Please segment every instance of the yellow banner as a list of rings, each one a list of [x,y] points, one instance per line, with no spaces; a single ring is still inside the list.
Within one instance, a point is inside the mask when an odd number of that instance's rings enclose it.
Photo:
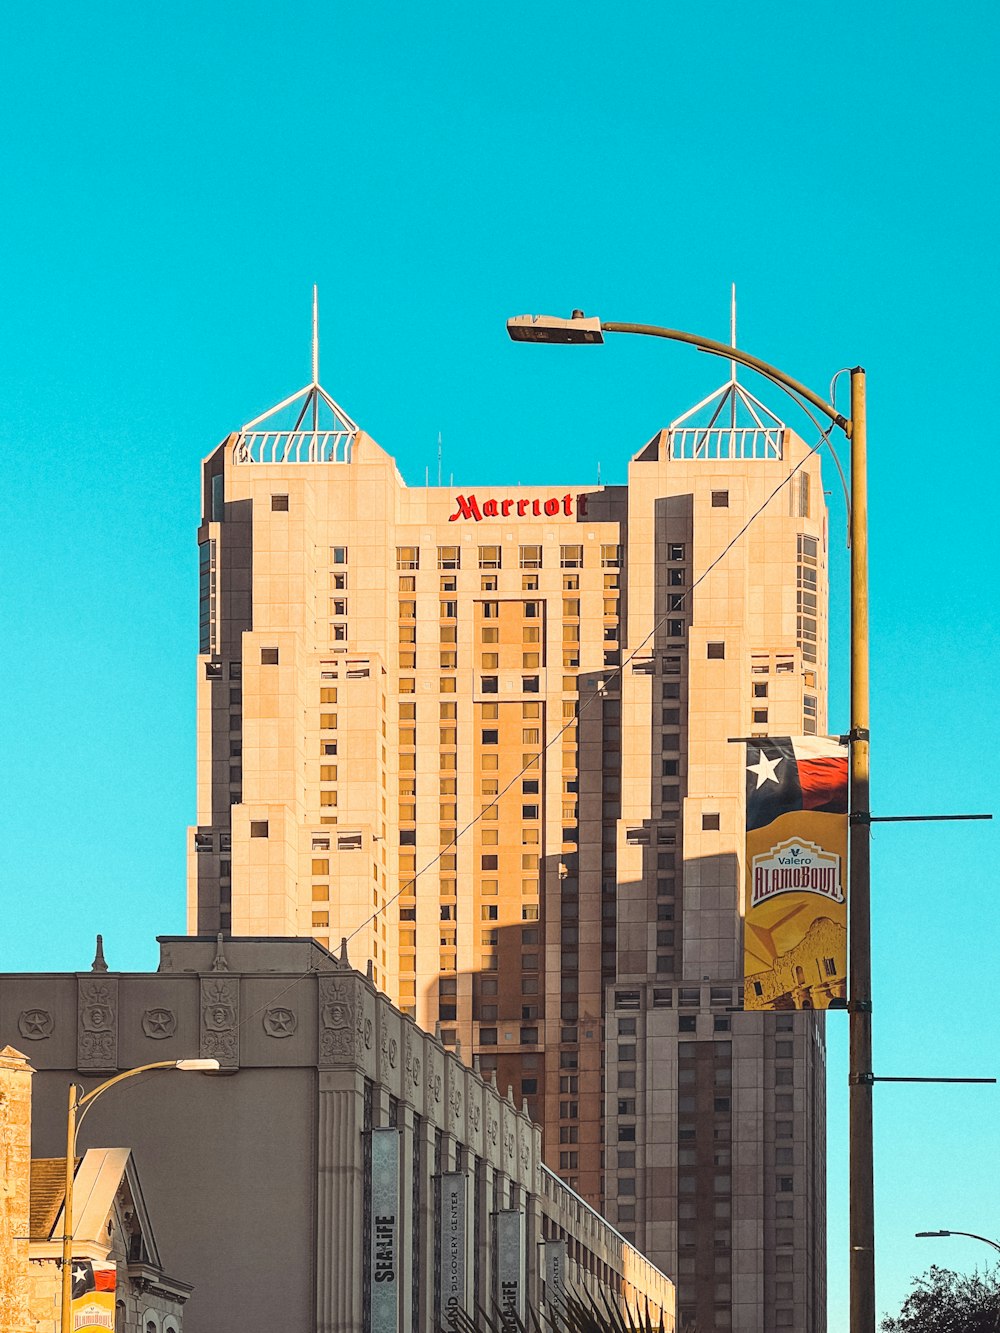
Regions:
[[[846,814],[800,809],[780,815],[769,824],[747,830],[744,941],[745,1009],[752,1010],[826,1009],[835,1001],[846,1001],[847,941],[846,867],[848,822]]]
[[[93,1333],[115,1329],[116,1279],[116,1267],[113,1262],[93,1263],[88,1260],[73,1259],[72,1266],[71,1328],[74,1333]]]

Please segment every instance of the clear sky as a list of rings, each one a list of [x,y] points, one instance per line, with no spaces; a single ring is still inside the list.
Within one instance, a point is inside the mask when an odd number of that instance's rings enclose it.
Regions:
[[[275,3],[55,4],[4,9],[0,350],[4,651],[3,969],[85,969],[99,928],[114,969],[155,966],[155,934],[184,930],[184,831],[194,812],[194,705],[199,461],[225,434],[309,380],[309,287],[321,287],[323,384],[419,484],[443,434],[445,472],[459,484],[623,479],[628,455],[724,378],[724,368],[686,348],[622,337],[601,349],[540,349],[509,344],[504,317],[535,310],[664,323],[726,338],[730,281],[739,284],[739,344],[825,392],[835,370],[861,361],[870,372],[874,812],[997,811],[995,428],[981,424],[997,381],[997,8],[989,3],[637,4]],[[874,836],[875,1065],[882,1074],[996,1075],[997,827],[984,824],[879,826]],[[897,1308],[911,1276],[933,1261],[968,1269],[990,1253],[971,1242],[913,1240],[916,1229],[957,1228],[998,1237],[997,1089],[888,1085],[876,1089],[879,1309]],[[830,1330],[846,1329],[846,1018],[830,1018]],[[846,564],[840,484],[829,468],[834,564],[832,730],[846,729]],[[779,414],[787,410],[776,391],[753,386]]]

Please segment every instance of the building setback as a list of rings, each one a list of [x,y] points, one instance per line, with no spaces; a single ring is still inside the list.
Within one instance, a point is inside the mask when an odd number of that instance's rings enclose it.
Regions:
[[[440,1333],[449,1305],[539,1309],[557,1262],[570,1288],[613,1300],[674,1329],[673,1283],[541,1163],[541,1133],[508,1091],[483,1078],[397,1010],[368,979],[308,940],[162,938],[158,973],[0,974],[0,1048],[17,1040],[34,1067],[32,1149],[35,1157],[54,1156],[65,1143],[66,1089],[70,1077],[92,1084],[122,1068],[197,1056],[219,1060],[221,1071],[207,1076],[160,1071],[136,1078],[96,1100],[79,1132],[81,1151],[107,1140],[130,1144],[155,1219],[159,1255],[195,1286],[184,1312],[184,1333],[231,1333],[260,1328],[315,1329],[319,1333]],[[27,1185],[27,1095],[10,1098],[10,1121],[25,1140],[11,1168]],[[144,1251],[129,1254],[128,1275],[152,1288],[164,1281]],[[0,1209],[0,1246],[25,1232],[15,1211]],[[61,1234],[57,1220],[49,1229],[55,1254]]]
[[[735,381],[657,434],[630,461],[624,486],[407,487],[392,460],[315,384],[302,392],[297,420],[268,414],[227,438],[204,462],[198,703],[198,825],[190,831],[189,930],[312,935],[325,945],[345,934],[394,1003],[513,1088],[543,1127],[545,1161],[679,1281],[680,1312],[714,1329],[825,1329],[823,1020],[808,1012],[765,1017],[740,1013],[744,750],[731,737],[820,733],[826,728],[826,514],[818,456]]]

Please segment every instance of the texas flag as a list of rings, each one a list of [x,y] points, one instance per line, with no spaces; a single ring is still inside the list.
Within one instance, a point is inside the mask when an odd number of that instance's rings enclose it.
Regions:
[[[88,1260],[73,1259],[71,1269],[71,1296],[74,1301],[96,1291],[116,1291],[116,1268],[114,1264],[96,1264]]]
[[[783,814],[802,810],[840,814],[848,811],[848,753],[846,745],[831,737],[763,737],[747,745],[746,786],[746,827],[748,831],[766,826]]]

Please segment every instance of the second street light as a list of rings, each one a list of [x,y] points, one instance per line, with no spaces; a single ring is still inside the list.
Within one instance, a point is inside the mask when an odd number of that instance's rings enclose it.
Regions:
[[[849,931],[849,1157],[850,1333],[875,1333],[874,1205],[872,1096],[873,1092],[870,899],[869,668],[869,626],[867,498],[866,377],[862,366],[850,369],[850,413],[847,417],[807,386],[772,365],[729,344],[679,330],[653,325],[604,321],[575,310],[570,319],[548,316],[517,315],[506,322],[513,341],[586,345],[602,344],[606,332],[655,337],[685,344],[753,370],[786,392],[801,407],[816,409],[851,442],[851,459],[849,528],[851,582],[850,647],[850,789],[848,861],[850,892]]]
[[[68,1099],[61,1270],[61,1310],[60,1327],[61,1333],[71,1333],[72,1250],[74,1220],[73,1197],[75,1173],[77,1136],[84,1117],[98,1097],[120,1083],[137,1075],[158,1070],[175,1069],[185,1072],[216,1072],[221,1068],[217,1059],[181,1059],[183,1060],[154,1062],[127,1070],[103,1082],[81,1096],[76,1080],[70,1082]]]

